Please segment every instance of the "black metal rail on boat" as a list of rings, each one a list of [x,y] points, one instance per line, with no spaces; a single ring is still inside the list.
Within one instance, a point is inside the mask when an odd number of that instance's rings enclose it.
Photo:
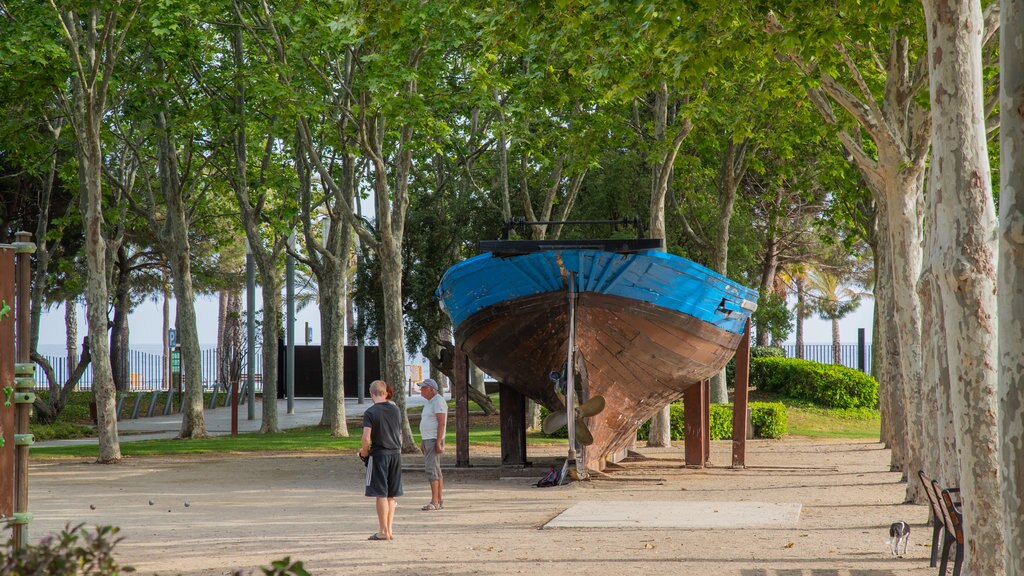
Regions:
[[[498,256],[512,256],[552,250],[598,250],[619,253],[632,253],[647,250],[664,249],[664,240],[657,238],[644,238],[643,222],[637,217],[614,220],[541,221],[528,221],[522,218],[515,218],[506,222],[502,240],[481,241],[477,244],[482,252],[490,252]],[[534,240],[510,240],[511,233],[514,229],[537,225],[559,225],[614,225],[635,227],[638,237],[634,239],[627,238]]]
[[[637,233],[637,239],[644,239],[645,231],[642,220],[637,216],[625,217],[615,220],[580,220],[558,221],[529,221],[522,217],[515,217],[505,222],[505,226],[502,240],[510,240],[510,236],[512,231],[517,228],[524,228],[527,226],[550,225],[604,225],[633,226]]]

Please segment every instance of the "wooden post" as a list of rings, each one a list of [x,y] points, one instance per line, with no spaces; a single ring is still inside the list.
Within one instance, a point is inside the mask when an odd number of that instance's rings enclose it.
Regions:
[[[751,326],[749,318],[746,323],[744,333],[735,357],[735,372],[733,412],[733,445],[732,464],[733,468],[745,468],[745,452],[747,432],[747,417],[750,362],[750,338]]]
[[[15,358],[15,328],[14,251],[8,246],[0,246],[0,309],[6,310],[0,313],[0,518],[9,518],[14,514],[15,472],[14,436],[15,430],[15,405],[13,401],[15,378],[14,370]]]
[[[702,417],[703,423],[704,459],[705,466],[710,465],[710,379],[701,382],[702,389],[703,403]]]
[[[468,388],[469,384],[468,357],[462,349],[459,342],[455,347],[453,372],[455,377],[452,383],[456,402],[456,467],[469,467],[469,441]]]
[[[705,443],[705,426],[704,407],[705,403],[704,394],[705,389],[703,383],[696,383],[688,388],[684,393],[684,414],[685,432],[684,455],[686,467],[703,468],[706,462]]]
[[[16,262],[16,354],[17,358],[15,388],[15,490],[13,534],[12,542],[15,548],[24,548],[28,543],[28,523],[32,520],[29,512],[28,467],[29,449],[35,438],[29,432],[30,409],[34,399],[34,366],[31,360],[31,255],[35,250],[35,245],[31,243],[31,233],[20,231],[15,234]]]
[[[526,428],[525,424],[526,412],[526,397],[516,390],[500,382],[499,387],[501,454],[501,462],[503,466],[518,467],[527,466]]]

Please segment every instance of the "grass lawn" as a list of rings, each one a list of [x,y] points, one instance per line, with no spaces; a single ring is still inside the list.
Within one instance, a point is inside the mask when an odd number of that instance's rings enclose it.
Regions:
[[[795,406],[787,405],[788,435],[828,438],[868,438],[876,440],[880,439],[880,416],[878,410],[856,409],[850,410],[821,408],[812,406]]]
[[[351,436],[347,438],[330,437],[322,427],[310,427],[287,430],[277,434],[242,433],[238,437],[222,436],[196,440],[152,440],[121,443],[122,453],[127,456],[275,451],[289,452],[300,451],[355,451],[360,445],[360,419],[350,419],[348,425]],[[784,398],[758,397],[757,400],[780,401],[787,406],[788,435],[827,438],[853,438],[878,439],[880,432],[880,418],[878,410],[860,409],[828,409]],[[82,438],[96,435],[93,428],[76,422],[68,422],[62,417],[53,425],[32,424],[31,429],[39,441],[54,438]],[[496,417],[473,415],[471,419],[470,442],[475,445],[500,446],[500,435]],[[32,447],[32,457],[96,457],[98,449],[95,445],[59,447]],[[554,444],[566,442],[561,438],[549,438],[539,433],[528,435],[528,442]],[[81,420],[81,407],[77,406],[69,411],[67,420]],[[445,441],[454,447],[454,427],[450,427]],[[422,407],[409,408],[410,416],[417,420]],[[496,394],[491,397],[497,405]],[[454,400],[448,403],[454,409]]]
[[[130,442],[120,442],[122,455],[129,456],[247,452],[274,452],[327,451],[354,452],[359,448],[361,439],[361,428],[358,420],[349,420],[350,437],[344,438],[331,437],[323,427],[308,427],[291,429],[275,434],[246,433],[236,436],[218,436],[204,439],[186,440],[171,439]],[[34,447],[30,451],[33,458],[57,457],[97,457],[99,448],[94,445],[72,446]],[[489,445],[500,446],[500,433],[495,418],[477,417],[484,422],[470,425],[470,444],[481,446]],[[530,443],[554,444],[565,443],[565,439],[551,438],[532,434],[527,436]],[[452,448],[455,444],[455,431],[450,427],[445,441]],[[414,437],[419,443],[419,435],[414,432]]]

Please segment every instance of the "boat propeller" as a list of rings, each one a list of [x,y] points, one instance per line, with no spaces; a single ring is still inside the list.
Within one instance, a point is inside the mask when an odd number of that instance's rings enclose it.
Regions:
[[[579,443],[586,446],[592,445],[594,439],[584,419],[597,415],[605,409],[605,400],[603,396],[597,395],[575,407],[575,428],[576,438]],[[559,410],[550,413],[543,421],[542,427],[545,434],[551,434],[566,426],[568,420],[567,411]]]

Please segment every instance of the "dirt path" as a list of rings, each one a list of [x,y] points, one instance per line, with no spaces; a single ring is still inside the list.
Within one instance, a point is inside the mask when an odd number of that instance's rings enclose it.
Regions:
[[[447,469],[445,510],[425,513],[418,508],[430,499],[423,473],[407,471],[393,542],[370,542],[365,539],[377,529],[371,500],[362,496],[363,466],[355,455],[326,454],[133,458],[120,465],[101,466],[78,460],[34,460],[30,478],[33,539],[78,522],[119,525],[125,539],[118,547],[120,560],[143,574],[229,574],[233,569],[254,567],[285,556],[302,560],[312,574],[460,574],[583,574],[682,574],[763,576],[832,575],[878,576],[935,574],[928,566],[930,528],[923,526],[928,514],[926,507],[900,504],[904,491],[897,474],[888,471],[889,453],[876,443],[790,439],[749,443],[747,470],[724,469],[730,461],[730,442],[712,442],[712,463],[723,467],[691,471],[681,468],[681,449],[646,449],[649,460],[632,463],[616,476],[633,480],[599,480],[579,485],[540,489],[530,486],[563,448],[531,449],[530,457],[539,466],[524,476],[481,466],[496,461],[496,449],[474,448],[471,459],[479,467],[467,470]],[[544,524],[577,501],[753,501],[802,504],[797,527],[711,530],[620,529],[542,530]],[[886,547],[888,524],[901,519],[914,525],[908,558],[891,558]],[[405,463],[408,470],[421,462],[415,456]]]

